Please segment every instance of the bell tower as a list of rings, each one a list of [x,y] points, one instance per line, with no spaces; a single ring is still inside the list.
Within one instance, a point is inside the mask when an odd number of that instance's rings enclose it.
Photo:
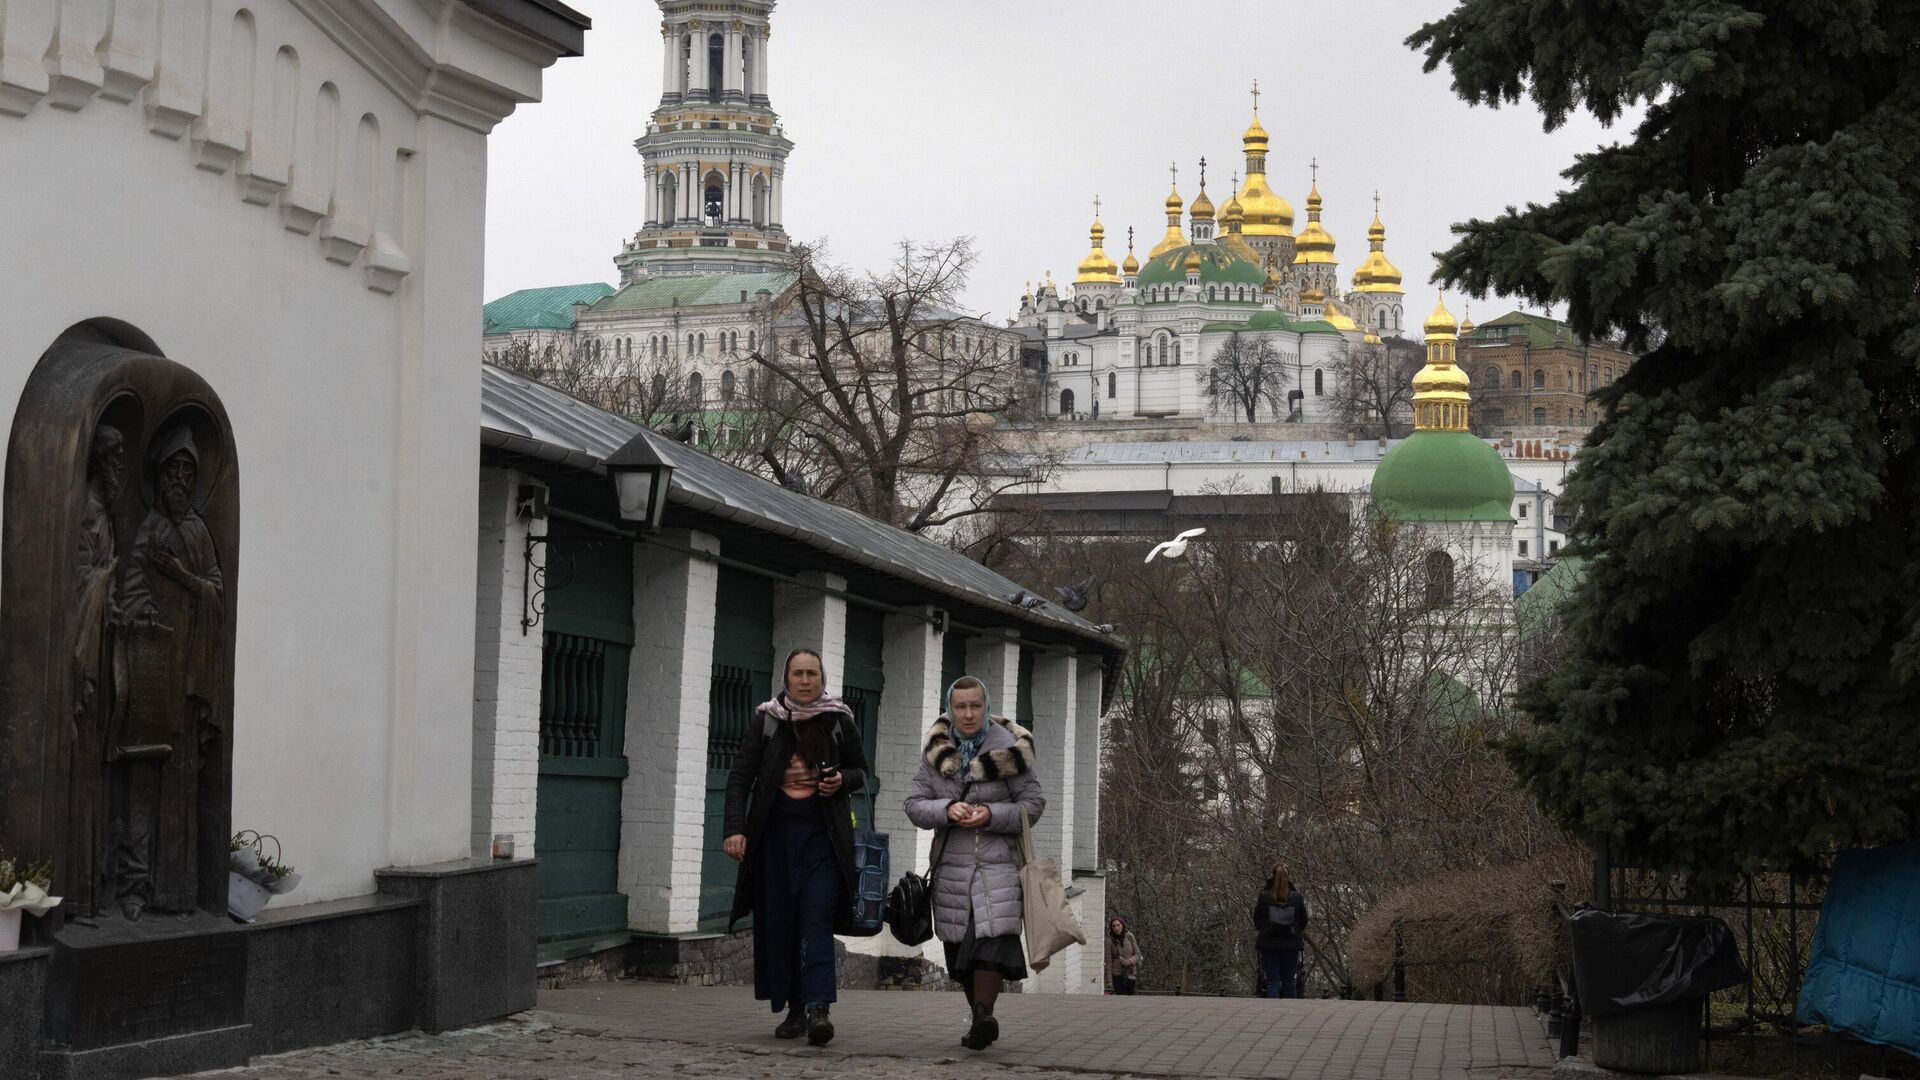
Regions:
[[[657,0],[662,13],[662,96],[636,146],[643,159],[644,224],[615,257],[623,285],[659,274],[768,272],[785,263],[789,241],[781,219],[785,164],[792,145],[770,105],[768,92],[770,17],[777,0]]]

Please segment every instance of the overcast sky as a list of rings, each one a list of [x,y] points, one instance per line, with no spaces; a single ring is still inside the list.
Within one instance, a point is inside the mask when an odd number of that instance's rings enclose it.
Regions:
[[[836,261],[880,266],[901,240],[974,236],[982,253],[965,299],[975,312],[1009,316],[1025,283],[1049,270],[1063,287],[1085,254],[1094,195],[1101,195],[1110,255],[1121,261],[1131,225],[1142,257],[1163,232],[1169,162],[1179,161],[1179,191],[1191,202],[1202,155],[1208,160],[1208,194],[1224,206],[1258,78],[1262,121],[1270,134],[1269,179],[1304,226],[1310,159],[1315,158],[1344,281],[1364,257],[1374,190],[1379,190],[1389,258],[1405,273],[1410,317],[1423,318],[1432,304],[1432,253],[1449,245],[1451,223],[1554,196],[1575,153],[1627,137],[1583,117],[1548,135],[1532,107],[1470,108],[1450,93],[1448,72],[1421,73],[1421,57],[1400,42],[1449,6],[1441,0],[1384,0],[1332,9],[1271,0],[1048,2],[1001,0],[783,0],[773,13],[770,100],[795,144],[786,172],[785,226],[798,240],[826,240]],[[546,74],[544,102],[519,108],[491,137],[485,284],[489,300],[519,288],[617,280],[611,257],[644,221],[641,159],[632,146],[660,95],[660,12],[651,0],[568,0],[593,19],[584,57],[562,60]],[[1478,322],[1514,306],[1487,301],[1472,310]]]

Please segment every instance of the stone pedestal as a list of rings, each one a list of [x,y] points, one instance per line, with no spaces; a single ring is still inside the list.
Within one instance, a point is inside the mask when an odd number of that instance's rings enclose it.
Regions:
[[[375,874],[381,896],[417,900],[422,904],[417,930],[418,955],[415,980],[418,1027],[433,1032],[458,1028],[533,1008],[537,994],[537,859],[505,861],[463,860],[429,866],[381,870]]]

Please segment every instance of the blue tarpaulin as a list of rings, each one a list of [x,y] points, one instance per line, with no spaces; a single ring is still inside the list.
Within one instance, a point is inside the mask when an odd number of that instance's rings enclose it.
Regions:
[[[1845,1031],[1867,1042],[1888,1045],[1920,1057],[1920,841],[1878,849],[1847,851],[1838,857],[1820,913],[1810,961],[1796,1008],[1799,1021]]]

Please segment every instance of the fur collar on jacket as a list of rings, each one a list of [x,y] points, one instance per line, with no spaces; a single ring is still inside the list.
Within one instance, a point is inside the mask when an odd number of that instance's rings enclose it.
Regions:
[[[1001,743],[997,748],[982,748],[969,767],[967,779],[978,782],[1003,779],[1032,771],[1034,757],[1034,749],[1030,731],[1004,717],[992,717],[992,723],[1000,728],[1010,740],[1009,744],[993,738],[993,727],[988,729],[988,744]],[[929,730],[923,753],[924,759],[945,777],[958,776],[960,755],[948,716],[942,714]]]

